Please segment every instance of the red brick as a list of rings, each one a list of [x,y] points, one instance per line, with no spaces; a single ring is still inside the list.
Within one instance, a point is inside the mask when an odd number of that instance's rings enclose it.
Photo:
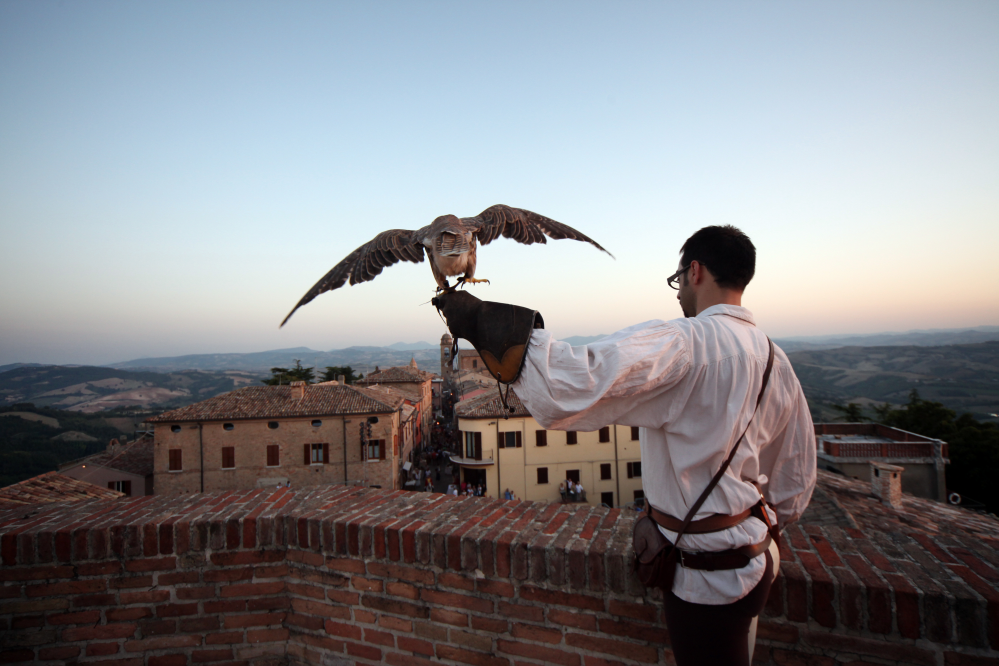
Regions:
[[[362,629],[351,624],[341,623],[328,620],[324,624],[326,632],[332,635],[358,640],[362,639]]]
[[[349,606],[355,606],[359,604],[360,595],[355,592],[347,592],[339,590],[327,590],[326,593],[328,599],[332,602]]]
[[[163,571],[174,570],[176,567],[176,558],[172,556],[168,557],[131,560],[125,562],[125,567],[126,571],[135,572],[158,571]]]
[[[364,642],[390,647],[395,647],[395,640],[393,635],[389,633],[366,628],[364,631]]]
[[[287,587],[288,591],[294,595],[310,597],[316,599],[325,599],[325,591],[321,588],[314,585],[306,585],[288,582]]]
[[[429,666],[434,662],[431,662],[425,657],[412,656],[398,653],[386,653],[384,661],[392,666]]]
[[[16,663],[31,662],[35,660],[35,654],[33,650],[29,649],[23,649],[19,650],[15,650],[0,652],[0,663]],[[6,557],[4,559],[6,562]]]
[[[386,593],[395,596],[399,596],[413,600],[417,600],[419,597],[419,589],[413,585],[403,582],[391,581],[386,584]]]
[[[356,590],[363,591],[381,592],[383,588],[383,583],[381,580],[365,578],[360,576],[353,576],[351,579],[351,584]]]
[[[206,635],[205,640],[205,645],[222,644],[235,644],[244,642],[243,632],[239,631],[232,631],[228,632],[222,632]]]
[[[73,566],[46,566],[44,567],[9,567],[0,568],[0,582],[58,579],[66,579],[74,577],[75,573]]]
[[[364,606],[379,611],[419,618],[426,618],[430,615],[428,608],[399,600],[380,597],[375,597],[365,594],[361,601]]]
[[[63,596],[78,594],[100,592],[105,591],[107,587],[106,581],[102,579],[96,579],[92,580],[80,580],[49,584],[26,585],[25,591],[28,598]]]
[[[542,623],[544,622],[544,609],[540,607],[523,605],[504,602],[499,602],[498,612],[503,615],[516,620],[524,620]]]
[[[285,557],[285,552],[280,550],[261,550],[257,551],[248,551],[213,553],[211,557],[212,564],[225,567],[237,565],[247,565],[271,563],[284,561]]]
[[[430,615],[430,621],[440,623],[461,627],[468,627],[468,614],[462,613],[441,608],[431,608]]]
[[[382,653],[380,649],[365,645],[346,642],[345,644],[348,654],[352,656],[379,662],[381,661]]]
[[[149,588],[153,587],[153,575],[147,575],[145,576],[140,576],[118,577],[110,579],[108,586],[111,589]]]
[[[413,632],[413,625],[412,621],[396,618],[389,616],[383,616],[378,619],[378,624],[384,628],[396,631],[409,632]],[[359,611],[355,609],[355,619],[357,619],[357,614]]]
[[[350,609],[340,606],[334,606],[320,602],[295,598],[291,602],[292,609],[297,613],[327,618],[350,619]]]
[[[174,571],[176,572],[160,573],[157,576],[157,584],[161,586],[196,583],[200,582],[200,575],[198,571]]]
[[[475,581],[468,577],[457,574],[444,572],[438,575],[437,581],[439,586],[461,589],[468,591],[474,590],[475,586]]]
[[[330,558],[326,563],[327,567],[334,570],[358,574],[366,574],[364,561],[348,558]]]
[[[658,611],[657,607],[651,604],[639,604],[621,601],[616,599],[611,599],[609,603],[609,614],[614,615],[628,617],[648,622],[653,622],[657,621]]]
[[[119,562],[94,562],[92,563],[81,563],[77,565],[77,575],[85,577],[88,576],[107,576],[121,573],[122,567]]]
[[[488,614],[493,612],[494,606],[493,600],[473,597],[461,594],[446,592],[442,592],[430,589],[423,589],[421,592],[421,599],[435,605],[446,607],[452,607],[463,608],[474,611]]]
[[[86,647],[86,656],[105,656],[118,653],[120,649],[120,645],[116,642],[107,642],[105,643],[89,643]]]
[[[23,617],[16,617],[12,619],[11,628],[17,630],[42,627],[45,623],[44,617],[40,615],[37,616]]]
[[[123,592],[119,594],[120,601],[121,605],[144,604],[163,602],[169,600],[171,593],[167,590],[149,590],[151,591],[133,592]]]
[[[521,599],[540,602],[545,604],[566,606],[576,609],[598,611],[604,611],[604,599],[599,597],[548,590],[531,586],[523,586],[520,591]]]
[[[403,580],[423,585],[433,585],[435,581],[433,571],[400,565],[390,564],[385,564],[377,562],[369,562],[367,565],[367,572],[369,576],[375,576],[381,578],[391,578]],[[364,573],[363,570],[357,573]]]
[[[507,633],[509,626],[508,621],[472,615],[471,618],[471,627],[477,630],[495,634]]]
[[[156,608],[156,615],[161,618],[170,617],[175,617],[193,615],[197,615],[199,612],[197,603],[190,603],[186,604],[167,604],[161,605]]]
[[[101,613],[98,609],[93,611],[84,611],[69,613],[55,614],[47,617],[47,622],[52,625],[73,624],[95,624],[100,621]],[[136,618],[113,618],[109,616],[107,620],[124,619],[138,619]]]
[[[575,613],[553,608],[548,608],[548,618],[550,622],[596,632],[597,626],[596,617],[590,614],[579,613]]]
[[[62,647],[41,648],[39,652],[39,661],[56,660],[67,660],[76,658],[80,653],[82,649],[78,646],[60,646]]]
[[[267,642],[286,641],[290,635],[288,629],[284,628],[268,629],[247,630],[246,641],[251,644]]]
[[[519,643],[519,642],[502,639],[497,639],[497,652],[524,657],[536,660],[568,666],[580,666],[580,656],[575,651],[569,652],[554,648],[550,648],[537,645]]]
[[[133,636],[138,626],[133,623],[121,623],[119,624],[111,624],[83,627],[79,627],[67,628],[62,631],[62,640],[65,642],[74,642],[82,640],[95,640],[106,639],[125,638]]]
[[[253,569],[249,567],[231,569],[207,571],[204,574],[204,580],[206,583],[213,582],[227,582],[239,580],[249,580],[253,578]]]
[[[560,630],[541,627],[534,625],[529,625],[518,623],[514,623],[512,629],[512,636],[519,639],[556,644],[562,642],[562,633]]]
[[[285,613],[256,613],[254,614],[232,615],[226,615],[223,619],[226,629],[267,626],[279,624],[284,620]]]
[[[126,652],[142,652],[200,646],[202,640],[200,636],[182,635],[176,636],[166,636],[151,638],[146,638],[141,640],[125,641],[124,648]]]
[[[247,600],[247,611],[273,610],[282,610],[290,608],[290,599],[283,595],[274,597],[252,598]]]
[[[255,597],[263,595],[271,595],[280,593],[285,591],[285,586],[284,582],[278,581],[279,582],[257,583],[230,585],[222,586],[221,591],[221,597],[225,598],[232,597]]]
[[[188,660],[186,655],[180,654],[176,654],[174,655],[150,656],[148,660],[148,666],[187,666]]]
[[[999,666],[999,658],[991,657],[984,657],[964,654],[951,652],[944,652],[944,662],[945,666]]]
[[[174,620],[147,620],[139,622],[139,627],[143,637],[148,637],[156,635],[171,635],[177,632],[177,622]]]
[[[198,633],[213,630],[217,630],[221,627],[218,616],[201,616],[203,617],[186,618],[179,621],[178,626],[180,632],[187,633]]]
[[[377,618],[377,614],[361,609],[353,609],[353,614],[355,622],[370,624],[375,624]]]
[[[781,624],[760,620],[758,624],[757,633],[757,638],[793,644],[797,643],[799,639],[799,631],[797,626]]]
[[[568,633],[565,640],[567,645],[593,651],[625,658],[644,663],[655,663],[659,661],[657,648],[603,638],[572,633]]]
[[[298,614],[293,612],[288,614],[285,619],[285,624],[313,631],[322,631],[324,621],[322,618]]]
[[[504,658],[497,657],[487,654],[441,644],[438,644],[436,648],[436,654],[439,659],[447,659],[456,661],[474,666],[509,666],[509,660]]]
[[[246,601],[226,600],[228,601],[208,601],[204,602],[204,611],[207,613],[228,613],[244,611],[246,608]]]
[[[667,637],[667,634],[662,626],[650,625],[646,625],[631,621],[616,621],[605,619],[599,619],[599,629],[601,633],[612,635],[623,636],[634,639],[651,643],[663,643]]]
[[[503,581],[488,579],[481,579],[475,582],[478,591],[482,593],[511,598],[515,595],[515,589],[513,585],[507,582]]]
[[[399,649],[423,655],[434,656],[434,651],[433,644],[427,641],[409,637],[399,636],[397,639],[397,645]]]
[[[780,666],[836,666],[837,662],[831,658],[813,654],[774,648],[773,653],[774,663]]]
[[[223,648],[225,649],[203,650],[196,650],[191,653],[191,659],[193,663],[203,663],[229,660],[233,658],[233,653],[231,648]]]
[[[937,662],[935,653],[915,646],[894,642],[877,641],[848,635],[811,631],[807,631],[802,635],[806,643],[825,650],[834,650],[838,652],[846,652],[898,661],[908,664],[917,664],[925,666],[935,666]]]
[[[114,594],[93,594],[91,595],[82,595],[78,596],[73,599],[73,607],[108,606],[117,604]]]

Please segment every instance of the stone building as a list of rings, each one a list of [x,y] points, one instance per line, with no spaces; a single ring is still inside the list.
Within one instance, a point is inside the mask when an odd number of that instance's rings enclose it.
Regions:
[[[105,451],[60,465],[59,472],[66,476],[121,492],[128,496],[154,494],[153,436],[144,435],[131,443],[122,443],[117,439],[113,439]]]
[[[942,501],[946,499],[946,465],[948,461],[948,446],[946,442],[876,423],[814,423],[817,445],[817,463],[820,469],[840,472],[849,477],[871,482],[871,462],[898,466],[904,469],[902,490],[915,496]]]
[[[332,382],[309,385],[297,382],[289,386],[259,386],[243,388],[148,419],[154,430],[154,483],[156,495],[173,495],[207,491],[247,489],[290,484],[294,487],[328,484],[351,484],[389,488],[400,487],[400,468],[411,452],[401,434],[406,400],[395,391],[375,390]]]
[[[588,503],[616,507],[632,503],[643,498],[639,428],[614,425],[592,432],[546,430],[531,416],[512,389],[506,399],[513,412],[505,410],[494,385],[482,393],[459,403],[456,409],[458,421],[460,453],[450,458],[460,471],[460,480],[472,484],[484,484],[488,497],[502,497],[505,490],[510,488],[518,498],[553,502],[561,500],[560,483],[568,479],[583,485]]]
[[[411,401],[413,396],[418,399],[413,405],[415,412],[414,419],[418,427],[414,429],[414,445],[418,448],[429,444],[430,431],[434,415],[432,386],[433,373],[420,370],[414,358],[408,366],[379,369],[378,367],[364,378],[355,382],[355,386],[366,387],[381,385],[407,392],[407,399]]]

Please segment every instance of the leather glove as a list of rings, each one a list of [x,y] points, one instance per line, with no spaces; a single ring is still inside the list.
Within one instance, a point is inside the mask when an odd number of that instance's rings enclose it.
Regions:
[[[534,328],[544,329],[544,323],[541,314],[534,310],[509,304],[483,301],[464,291],[444,292],[430,301],[443,316],[456,344],[459,337],[469,341],[479,354],[491,375],[500,382],[510,384],[518,378],[526,356],[527,343]]]

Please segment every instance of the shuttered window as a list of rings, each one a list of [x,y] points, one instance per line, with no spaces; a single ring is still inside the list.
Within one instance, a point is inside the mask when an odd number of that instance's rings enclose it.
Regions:
[[[385,439],[374,439],[368,441],[367,460],[381,460],[385,459]]]
[[[627,478],[639,478],[642,476],[641,471],[641,462],[627,462]]]
[[[566,441],[568,445],[574,445],[578,443],[577,432],[575,431],[566,431]]]
[[[639,427],[634,427],[634,426],[630,428],[631,432],[631,440],[634,441],[638,441],[639,439]]]
[[[328,444],[320,443],[304,444],[304,464],[308,465],[317,464],[324,464],[328,463]]]
[[[118,491],[123,493],[127,496],[131,496],[131,480],[126,480],[124,481],[112,481],[107,484],[109,489]]]
[[[536,430],[536,446],[541,447],[547,446],[547,430]]]
[[[605,463],[600,465],[600,476],[601,480],[610,480],[612,477],[612,467],[610,463]]]
[[[610,441],[610,432],[609,427],[605,426],[599,430],[599,442],[606,443]]]
[[[168,471],[182,471],[182,449],[169,449],[169,464]]]
[[[537,484],[549,484],[548,473],[548,467],[538,467],[537,470]]]
[[[234,447],[222,447],[222,469],[231,469],[235,468],[235,462]]]
[[[280,465],[280,446],[276,444],[267,446],[267,467],[276,467]]]

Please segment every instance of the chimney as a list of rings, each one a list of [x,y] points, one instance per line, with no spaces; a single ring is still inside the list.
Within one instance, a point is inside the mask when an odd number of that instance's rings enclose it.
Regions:
[[[901,477],[904,467],[882,463],[870,462],[871,468],[871,479],[872,493],[881,500],[882,504],[895,509],[902,509]]]
[[[300,400],[304,398],[306,385],[305,381],[291,381],[292,398],[296,400]]]
[[[345,375],[341,374],[337,376],[337,380],[340,385],[347,383],[345,381]]]

